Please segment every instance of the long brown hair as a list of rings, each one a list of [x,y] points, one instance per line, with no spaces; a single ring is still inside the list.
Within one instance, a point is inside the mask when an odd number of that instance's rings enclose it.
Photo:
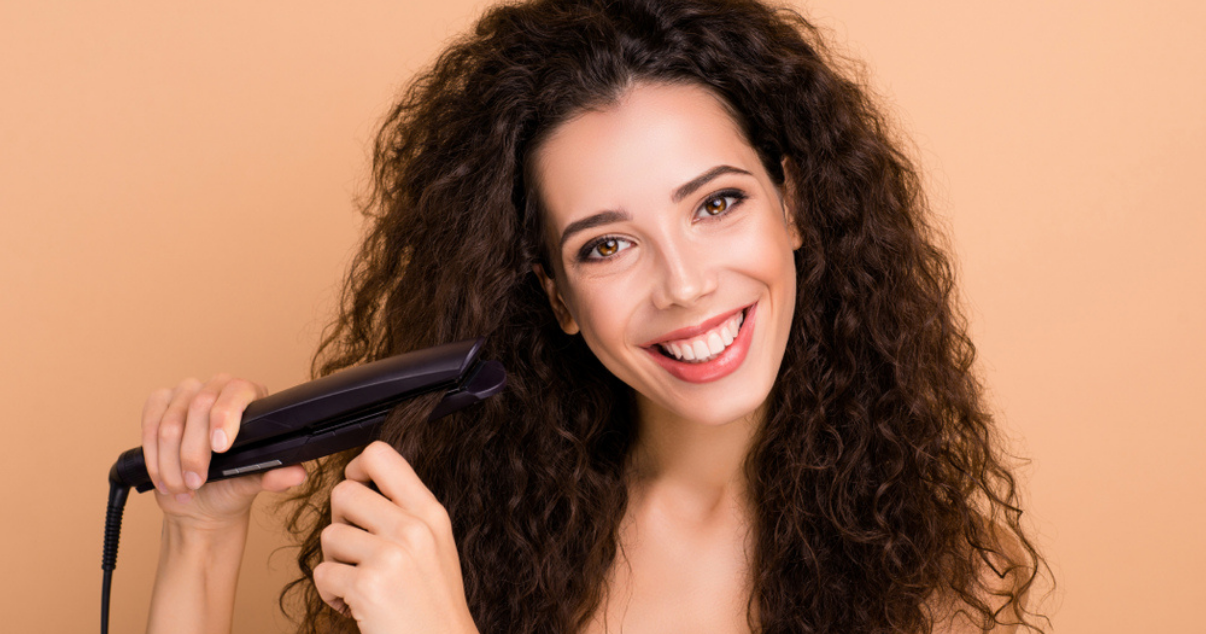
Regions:
[[[486,335],[485,357],[501,360],[509,373],[505,393],[434,424],[422,424],[422,406],[396,413],[385,433],[449,511],[457,540],[469,606],[482,634],[579,631],[604,601],[608,571],[617,559],[617,529],[627,503],[625,468],[635,431],[632,390],[606,371],[579,337],[562,334],[531,268],[543,258],[539,200],[525,169],[535,146],[555,127],[583,109],[610,105],[634,82],[691,82],[709,89],[726,101],[772,178],[795,194],[792,212],[805,240],[796,254],[798,297],[787,348],[764,421],[745,463],[755,509],[749,625],[757,633],[926,633],[949,605],[985,628],[1012,618],[1041,632],[1021,605],[1044,563],[1020,525],[1019,497],[973,371],[974,349],[956,301],[952,266],[929,224],[917,174],[870,98],[802,16],[750,0],[540,0],[494,8],[412,82],[385,122],[375,143],[373,193],[365,208],[372,224],[346,281],[341,312],[315,357],[315,376],[418,347]],[[355,631],[355,624],[320,602],[311,575],[321,558],[320,532],[330,519],[329,492],[351,455],[319,461],[299,495],[288,526],[301,539],[300,577],[282,592],[282,606],[296,590],[301,632]]]

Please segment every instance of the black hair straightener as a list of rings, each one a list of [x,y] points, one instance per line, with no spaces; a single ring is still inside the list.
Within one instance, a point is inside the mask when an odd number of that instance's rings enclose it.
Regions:
[[[485,338],[476,338],[406,353],[340,371],[251,402],[244,411],[235,441],[226,452],[211,455],[207,483],[301,463],[368,444],[378,437],[379,428],[393,409],[418,395],[446,389],[446,393],[427,418],[430,422],[500,392],[505,384],[505,370],[499,361],[477,359]],[[152,489],[141,446],[122,453],[109,472],[110,492],[105,531],[102,600],[102,634],[107,634],[110,584],[116,560],[121,519],[130,487],[142,492]]]

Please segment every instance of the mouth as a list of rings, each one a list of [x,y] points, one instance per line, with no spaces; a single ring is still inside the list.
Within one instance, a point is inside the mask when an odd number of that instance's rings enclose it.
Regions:
[[[738,368],[749,350],[754,324],[756,302],[728,316],[706,322],[699,327],[677,331],[671,335],[679,338],[665,338],[644,347],[657,363],[677,378],[692,383],[706,383],[726,376]],[[680,336],[688,332],[692,336]]]
[[[733,344],[752,304],[726,317],[710,320],[699,327],[681,330],[647,347],[652,347],[665,356],[678,361],[693,363],[704,363],[717,357]]]

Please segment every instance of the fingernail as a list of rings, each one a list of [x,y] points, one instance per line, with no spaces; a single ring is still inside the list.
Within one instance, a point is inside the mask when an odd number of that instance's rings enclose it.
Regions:
[[[226,448],[227,440],[227,436],[222,429],[217,429],[212,434],[211,444],[214,451],[221,451]]]
[[[155,484],[156,487],[159,492],[165,495],[169,494],[168,490],[162,481],[156,481]]]
[[[186,485],[191,489],[196,490],[202,486],[202,479],[197,473],[189,471],[184,473],[184,480]]]
[[[182,493],[175,496],[176,501],[182,504],[186,504],[192,499],[192,495],[189,493]]]

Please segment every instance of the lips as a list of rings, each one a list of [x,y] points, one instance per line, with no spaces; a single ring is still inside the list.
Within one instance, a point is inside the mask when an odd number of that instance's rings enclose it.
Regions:
[[[692,338],[705,333],[716,328],[738,313],[750,308],[750,306],[746,306],[711,318],[697,325],[676,330],[657,339],[642,344],[641,347],[648,348],[655,345],[672,341]]]
[[[643,346],[658,364],[678,379],[692,383],[706,383],[720,379],[735,371],[743,362],[749,350],[755,325],[756,303],[744,309],[739,309],[708,320],[697,326],[681,329],[668,334]],[[667,355],[662,350],[660,344],[679,341],[699,336],[722,325],[742,310],[746,311],[739,330],[731,343],[718,354],[706,361],[682,361]]]
[[[696,337],[666,341],[656,344],[663,353],[680,361],[699,362],[707,361],[722,353],[728,346],[732,345],[743,321],[744,313],[738,312],[715,328]]]

